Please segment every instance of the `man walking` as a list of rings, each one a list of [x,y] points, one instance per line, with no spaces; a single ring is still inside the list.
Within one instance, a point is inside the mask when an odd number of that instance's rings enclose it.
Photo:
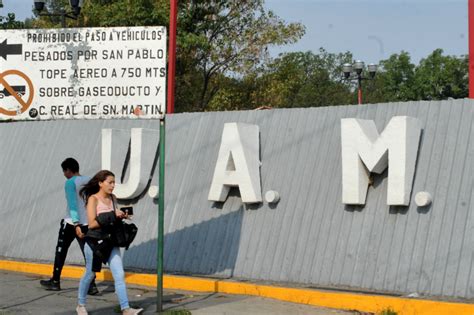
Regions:
[[[64,175],[67,179],[65,183],[65,194],[67,203],[66,216],[61,220],[58,238],[56,248],[54,266],[52,278],[48,280],[41,280],[40,283],[46,290],[60,291],[60,278],[62,269],[64,265],[69,247],[75,238],[78,242],[84,257],[84,237],[87,232],[87,226],[88,224],[84,201],[79,194],[81,187],[91,179],[89,177],[80,175],[79,168],[79,163],[73,158],[67,158],[61,164]],[[94,280],[89,287],[88,294],[93,295],[97,294],[98,290]]]

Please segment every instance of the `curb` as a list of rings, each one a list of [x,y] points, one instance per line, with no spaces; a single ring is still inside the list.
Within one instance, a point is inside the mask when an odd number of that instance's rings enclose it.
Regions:
[[[163,280],[163,288],[170,289],[200,292],[208,292],[257,296],[289,302],[332,308],[377,313],[389,309],[401,314],[474,314],[474,304],[458,303],[429,300],[402,298],[396,297],[373,295],[338,292],[328,292],[319,290],[298,288],[292,288],[246,283],[228,280],[219,280],[194,277],[164,275]],[[5,260],[0,260],[0,270],[19,272],[50,276],[52,272],[53,265]],[[157,283],[157,276],[153,274],[136,273],[126,272],[126,283],[154,287]],[[85,268],[65,265],[62,271],[63,277],[80,279]],[[96,275],[96,280],[114,281],[111,274],[108,270],[104,270]]]

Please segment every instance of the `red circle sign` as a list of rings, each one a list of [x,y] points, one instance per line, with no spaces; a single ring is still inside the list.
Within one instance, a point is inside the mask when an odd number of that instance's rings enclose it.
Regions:
[[[22,72],[17,70],[7,70],[0,74],[0,82],[8,92],[12,96],[20,103],[21,107],[20,114],[26,111],[32,103],[33,98],[34,94],[34,90],[33,85],[29,77]],[[8,76],[19,76],[25,80],[28,86],[29,90],[29,96],[27,101],[25,102],[21,97],[5,79]],[[19,114],[17,111],[6,110],[0,107],[0,113],[9,116],[15,116]]]

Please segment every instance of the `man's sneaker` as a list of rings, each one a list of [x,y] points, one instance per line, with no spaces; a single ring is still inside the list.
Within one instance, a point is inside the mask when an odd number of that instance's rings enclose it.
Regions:
[[[92,282],[89,287],[87,294],[90,295],[95,295],[99,293],[99,291],[95,283],[96,282]]]
[[[122,310],[122,314],[125,315],[136,315],[142,312],[143,310],[143,308],[136,309],[134,308],[129,308]]]
[[[78,315],[88,315],[88,313],[84,305],[79,305],[76,307],[76,311]]]
[[[47,290],[53,291],[57,291],[61,290],[60,287],[60,283],[59,281],[55,281],[52,279],[48,279],[50,280],[40,280],[40,283],[43,288]]]

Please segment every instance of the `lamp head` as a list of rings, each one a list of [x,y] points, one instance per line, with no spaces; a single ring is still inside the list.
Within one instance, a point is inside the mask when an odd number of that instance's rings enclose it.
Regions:
[[[36,11],[40,12],[44,9],[45,1],[46,0],[34,0],[34,4],[35,10],[38,10]]]
[[[370,77],[373,78],[375,77],[377,70],[378,66],[376,64],[372,63],[368,65],[368,69]]]
[[[0,8],[3,8],[3,5],[2,0],[0,0]]]
[[[81,8],[83,5],[83,0],[69,0],[71,8],[72,8],[72,13],[76,16],[78,16],[80,14]]]
[[[352,71],[352,65],[350,63],[346,63],[344,64],[343,65],[343,70],[344,76],[347,80],[349,78]]]
[[[356,73],[359,75],[362,73],[364,66],[364,62],[360,60],[356,60],[354,64],[354,68]]]

